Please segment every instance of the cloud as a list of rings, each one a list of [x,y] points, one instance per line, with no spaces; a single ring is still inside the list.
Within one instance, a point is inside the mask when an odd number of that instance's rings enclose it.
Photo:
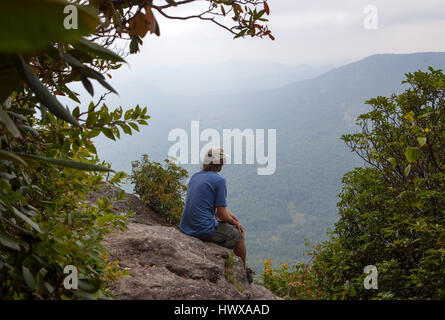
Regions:
[[[311,64],[342,63],[358,59],[377,53],[428,51],[445,51],[445,25],[445,6],[442,0],[353,0],[270,0],[271,13],[270,18],[270,26],[277,40],[273,42],[267,39],[262,40],[249,38],[237,40],[232,40],[233,35],[209,22],[201,21],[186,21],[168,20],[162,17],[158,17],[161,29],[161,37],[147,36],[141,54],[130,59],[138,62],[138,66],[148,65],[180,65],[190,63],[215,63],[231,60],[261,61],[297,64]],[[362,23],[366,16],[363,11],[367,5],[374,5],[378,10],[378,30],[365,30]],[[196,13],[199,8],[194,5],[176,9],[170,14],[187,14]]]

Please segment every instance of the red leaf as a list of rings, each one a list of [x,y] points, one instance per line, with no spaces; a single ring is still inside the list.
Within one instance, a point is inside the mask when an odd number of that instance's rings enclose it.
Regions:
[[[65,96],[65,93],[61,91],[57,90],[53,91],[53,94],[63,96]]]
[[[264,9],[267,15],[271,14],[270,13],[270,9],[267,3],[268,2],[264,2]]]
[[[157,26],[157,22],[155,18],[151,9],[151,5],[149,4],[147,4],[145,8],[146,13],[145,16],[149,24],[149,28],[150,33],[156,33]]]

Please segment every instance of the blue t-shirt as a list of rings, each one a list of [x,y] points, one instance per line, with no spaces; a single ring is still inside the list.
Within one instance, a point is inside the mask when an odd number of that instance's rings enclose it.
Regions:
[[[185,204],[180,223],[180,229],[185,233],[202,239],[211,235],[218,224],[215,215],[217,206],[226,206],[226,201],[227,191],[225,179],[217,173],[213,171],[199,171],[192,175],[188,185]]]

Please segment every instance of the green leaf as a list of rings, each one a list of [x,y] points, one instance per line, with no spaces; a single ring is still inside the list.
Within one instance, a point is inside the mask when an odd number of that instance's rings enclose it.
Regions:
[[[1,233],[0,234],[0,244],[4,246],[17,251],[21,251],[21,249],[17,240],[5,234]]]
[[[20,84],[20,79],[18,74],[16,70],[13,65],[9,65],[1,64],[0,67],[0,104],[2,104]],[[1,61],[2,60],[0,56]]]
[[[87,67],[79,71],[81,74],[87,77],[92,78],[96,80],[103,86],[107,89],[116,94],[118,94],[116,90],[110,85],[105,81],[105,77],[100,73],[93,69],[88,67]]]
[[[418,141],[420,147],[422,147],[426,144],[427,140],[427,138],[425,137],[417,137],[417,141]]]
[[[411,170],[411,166],[412,167],[410,163],[406,168],[405,167],[404,173],[407,178]]]
[[[46,282],[45,281],[44,285],[48,291],[49,293],[53,293],[54,292],[54,288],[50,283]]]
[[[131,135],[132,135],[132,132],[130,127],[124,123],[120,124],[121,127],[124,132],[125,133]]]
[[[124,114],[124,120],[129,120],[131,117],[133,110],[129,109],[131,110],[127,110]]]
[[[115,172],[112,169],[97,165],[89,163],[81,162],[70,160],[50,158],[45,157],[37,155],[26,154],[20,153],[15,153],[23,158],[27,158],[41,162],[67,167],[79,170],[88,171],[93,171],[108,172],[108,171]]]
[[[404,115],[404,119],[405,119],[410,122],[413,123],[415,119],[414,118],[414,112],[410,111],[410,112]]]
[[[138,128],[137,124],[131,122],[129,123],[128,123],[132,128],[138,132],[139,132],[139,126]]]
[[[25,161],[15,154],[14,153],[3,150],[0,150],[0,159],[16,162],[26,167],[27,165],[27,163]]]
[[[31,290],[36,290],[38,287],[36,280],[29,269],[27,267],[23,266],[22,267],[22,274],[24,278],[25,282]]]
[[[78,116],[79,118],[80,113],[80,109],[81,108],[77,107],[73,109],[72,115],[77,118]]]
[[[76,102],[80,104],[80,100],[78,99],[76,95],[78,95],[78,94],[72,91],[64,84],[59,84],[59,88],[68,95],[69,98]]]
[[[124,59],[117,54],[113,52],[108,49],[86,39],[83,38],[78,41],[74,43],[73,42],[73,46],[80,50],[82,50],[92,54],[99,58],[106,59],[110,60],[114,62],[118,61],[122,62],[126,62]]]
[[[103,79],[97,79],[98,82],[104,87],[112,92],[116,94],[118,94],[116,90]]]
[[[86,122],[86,125],[89,127],[93,125],[98,119],[98,113],[94,111],[89,111],[88,114]],[[89,136],[92,137],[94,136]]]
[[[76,126],[80,126],[77,121],[66,108],[62,106],[60,102],[56,99],[40,81],[38,78],[30,68],[25,62],[21,56],[16,56],[16,65],[22,76],[25,81],[28,85],[34,92],[42,104],[52,112],[55,116],[68,122]]]
[[[91,96],[94,96],[94,89],[90,81],[85,76],[81,75],[80,78],[83,85],[85,89],[89,92]]]
[[[94,145],[95,144],[86,144],[86,147],[91,153],[96,154],[97,154],[97,151]]]
[[[129,46],[130,52],[132,54],[137,53],[139,51],[138,36],[133,36]]]
[[[351,287],[350,292],[350,296],[355,296],[356,295],[356,291],[354,287]]]
[[[13,136],[13,137],[17,138],[21,137],[20,131],[18,129],[15,124],[9,116],[7,112],[3,110],[3,109],[0,104],[0,121],[4,124],[7,129]]]
[[[173,0],[166,0],[167,3],[173,6],[177,6],[177,3]]]
[[[99,72],[89,67],[84,66],[86,67],[82,69],[79,69],[79,72],[83,75],[87,77],[92,78],[97,80],[100,79],[104,79],[104,76]]]
[[[40,233],[42,233],[38,224],[32,220],[27,216],[14,207],[12,207],[12,210],[15,215],[22,220],[28,224],[34,229]]]
[[[405,150],[405,155],[407,159],[410,163],[416,162],[419,159],[420,155],[420,149],[416,147],[407,147],[406,152]]]
[[[93,138],[99,135],[101,131],[98,129],[92,129],[91,131],[87,132],[88,139],[89,138]]]
[[[388,158],[389,163],[390,162],[393,167],[397,166],[396,165],[396,161],[393,157],[389,157],[391,158]]]
[[[77,11],[78,23],[77,28],[66,29],[64,23],[65,19],[70,22],[70,12],[64,13],[64,9],[69,5],[74,4],[65,0],[2,0],[0,3],[0,40],[0,52],[12,53],[23,52],[32,52],[49,46],[54,42],[63,42],[65,43],[77,40],[83,35],[89,35],[95,31],[100,22],[96,11],[87,6],[76,5]]]
[[[109,138],[113,140],[115,140],[114,134],[113,133],[111,129],[107,128],[105,128],[105,127],[101,129],[104,135]]]
[[[60,55],[67,63],[73,67],[82,68],[86,67],[81,63],[81,62],[71,55],[67,53],[61,52],[60,51]]]
[[[93,279],[84,280],[84,279],[79,280],[78,285],[79,283],[79,288],[86,292],[90,293],[94,293],[98,291],[100,289],[102,282],[101,280],[97,278],[93,278]]]

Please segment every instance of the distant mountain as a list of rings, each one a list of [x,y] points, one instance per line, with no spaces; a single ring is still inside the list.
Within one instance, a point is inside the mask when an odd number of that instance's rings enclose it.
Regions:
[[[99,138],[97,143],[100,157],[112,163],[114,168],[130,172],[130,163],[146,152],[154,160],[158,161],[167,157],[168,149],[174,143],[167,140],[168,132],[176,127],[190,131],[190,120],[200,120],[200,129],[213,128],[220,130],[227,128],[277,129],[277,167],[275,175],[258,177],[255,166],[241,165],[227,165],[221,173],[227,180],[229,209],[238,215],[246,230],[249,260],[257,271],[261,271],[264,258],[271,258],[274,263],[289,263],[303,258],[305,237],[315,242],[326,238],[326,229],[334,224],[337,218],[337,195],[341,189],[341,179],[344,173],[361,164],[340,139],[342,134],[353,131],[356,117],[368,109],[364,102],[372,97],[401,92],[405,73],[425,70],[430,66],[437,68],[445,68],[445,53],[417,53],[413,54],[388,54],[374,55],[354,63],[332,70],[312,79],[296,82],[279,88],[245,93],[209,95],[196,97],[151,93],[142,99],[137,90],[120,94],[131,94],[131,102],[146,103],[151,113],[150,125],[134,136],[126,136],[116,143]],[[199,166],[186,166],[192,172],[198,170]]]
[[[195,63],[177,66],[150,66],[146,68],[131,69],[117,74],[119,92],[143,88],[145,92],[156,95],[163,94],[189,96],[197,96],[213,94],[231,94],[249,91],[277,88],[292,82],[313,78],[331,69],[331,66],[293,65],[277,63],[240,61],[225,61],[227,62],[202,64]]]

